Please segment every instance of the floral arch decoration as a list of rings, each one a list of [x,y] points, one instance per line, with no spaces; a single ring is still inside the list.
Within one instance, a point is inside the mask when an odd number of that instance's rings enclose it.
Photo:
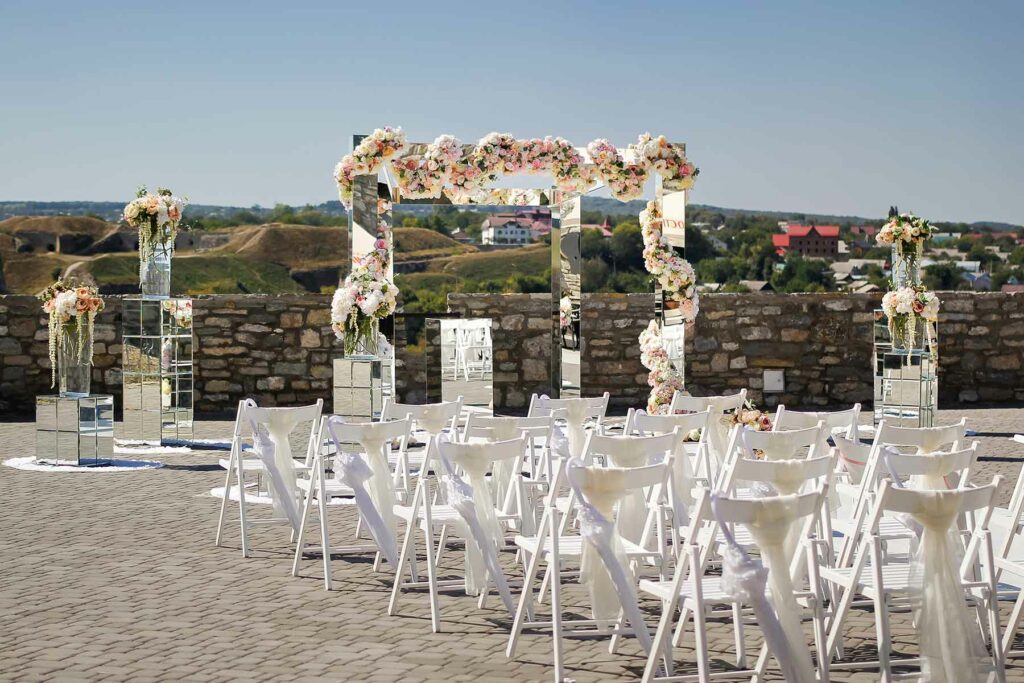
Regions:
[[[357,176],[374,176],[382,169],[390,172],[401,199],[424,200],[445,198],[453,204],[505,203],[510,204],[530,203],[530,191],[518,196],[515,190],[493,190],[493,184],[502,176],[550,174],[559,193],[581,195],[604,183],[613,197],[623,202],[642,198],[645,182],[655,174],[659,177],[659,200],[651,201],[640,215],[646,269],[653,275],[660,293],[660,318],[670,309],[678,322],[692,323],[700,310],[694,269],[675,249],[665,233],[666,222],[660,200],[662,183],[674,191],[691,189],[700,170],[687,160],[683,146],[669,142],[664,136],[640,135],[637,142],[620,151],[606,139],[597,139],[580,149],[561,137],[520,139],[506,133],[490,133],[473,145],[465,145],[451,135],[441,135],[428,145],[408,143],[401,127],[384,127],[363,138],[335,167],[334,176],[343,206],[352,209]],[[682,368],[670,372],[662,364],[657,369],[649,367],[652,390],[648,409],[662,409],[666,383],[682,386]],[[661,341],[649,334],[645,337],[646,347]]]

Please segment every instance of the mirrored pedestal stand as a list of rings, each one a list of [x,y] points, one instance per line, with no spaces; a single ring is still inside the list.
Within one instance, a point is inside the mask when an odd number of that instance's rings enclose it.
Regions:
[[[333,359],[333,413],[350,419],[355,422],[373,421],[379,418],[383,407],[383,398],[391,396],[393,381],[393,363],[392,359],[372,358],[347,357]]]
[[[121,445],[179,445],[193,440],[193,351],[194,341],[191,314],[191,299],[175,298],[168,299],[126,298],[123,303],[122,337],[123,349],[123,422],[116,436]]]
[[[878,308],[874,313],[874,425],[883,420],[890,425],[904,427],[934,427],[938,399],[937,364],[928,343],[923,334],[918,335],[918,345],[923,348],[905,349],[895,349],[892,345],[885,314]]]
[[[58,395],[36,396],[36,463],[56,465],[95,466],[109,464],[113,454],[113,432],[114,400],[112,395],[90,395],[82,397],[62,397]]]

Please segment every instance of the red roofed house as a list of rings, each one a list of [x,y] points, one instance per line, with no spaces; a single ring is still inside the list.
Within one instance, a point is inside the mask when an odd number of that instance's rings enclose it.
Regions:
[[[772,235],[774,245],[778,254],[783,255],[793,250],[805,257],[822,258],[837,257],[839,249],[839,226],[835,225],[825,226],[811,226],[792,224],[785,224],[786,233]]]

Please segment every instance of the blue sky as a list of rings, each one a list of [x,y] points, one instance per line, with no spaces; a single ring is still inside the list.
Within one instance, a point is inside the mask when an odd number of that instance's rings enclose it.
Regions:
[[[449,132],[469,142],[494,129],[525,136],[561,135],[580,145],[602,136],[623,147],[644,130],[687,142],[690,157],[702,170],[692,201],[731,207],[881,215],[894,203],[936,220],[1024,220],[1023,134],[1024,2],[687,2],[337,2],[59,2],[4,0],[0,14],[0,200],[126,200],[138,184],[167,185],[195,202],[243,205],[316,202],[336,198],[331,169],[350,144],[350,135],[382,125],[402,125],[415,140]]]

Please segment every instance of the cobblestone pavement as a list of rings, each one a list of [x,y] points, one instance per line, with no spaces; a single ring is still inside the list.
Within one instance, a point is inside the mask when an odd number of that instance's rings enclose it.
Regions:
[[[549,681],[552,675],[550,638],[544,633],[526,634],[516,657],[508,661],[504,654],[510,620],[493,597],[482,610],[473,599],[454,591],[441,597],[443,633],[431,634],[426,593],[405,593],[399,616],[385,616],[391,575],[373,572],[368,558],[337,558],[333,563],[334,591],[324,592],[320,563],[311,558],[303,563],[301,578],[291,578],[287,533],[280,527],[258,527],[252,535],[253,558],[243,559],[238,548],[237,507],[233,505],[227,548],[212,545],[219,501],[207,494],[225,478],[215,463],[224,453],[201,451],[186,455],[146,455],[167,463],[163,469],[128,472],[45,473],[0,467],[0,489],[6,513],[0,516],[0,680],[207,681],[249,680],[456,681]],[[568,675],[579,681],[636,680],[643,663],[637,643],[628,639],[619,654],[609,655],[606,640],[567,640]],[[983,481],[998,471],[1016,478],[1024,448],[1008,440],[1011,432],[1024,430],[1024,410],[969,410],[969,426],[978,431],[983,454],[1012,460],[984,463],[978,475]],[[33,454],[34,434],[30,423],[0,423],[0,459]],[[871,613],[858,612],[847,629],[847,649],[863,647],[868,654],[875,643]],[[728,666],[732,650],[732,624],[719,620],[708,626],[717,667]],[[332,506],[329,512],[335,540],[352,539],[355,513],[351,506]],[[913,652],[914,631],[905,616],[893,623],[899,651]],[[224,422],[202,422],[197,425],[197,438],[226,437],[231,426]],[[685,671],[695,671],[691,638],[675,657]],[[566,583],[569,604],[582,611],[585,592],[573,581]],[[461,552],[453,548],[441,561],[446,573],[462,570]],[[835,674],[835,680],[876,680],[877,674]],[[1024,680],[1023,660],[1008,672],[1010,680]],[[653,629],[658,605],[644,603]],[[943,410],[941,422],[953,422],[960,414]],[[251,506],[255,517],[267,515],[267,506]],[[747,628],[749,646],[757,647],[757,633]],[[513,573],[513,554],[505,553],[506,567]],[[1002,505],[1009,497],[1010,483],[1000,492]]]

